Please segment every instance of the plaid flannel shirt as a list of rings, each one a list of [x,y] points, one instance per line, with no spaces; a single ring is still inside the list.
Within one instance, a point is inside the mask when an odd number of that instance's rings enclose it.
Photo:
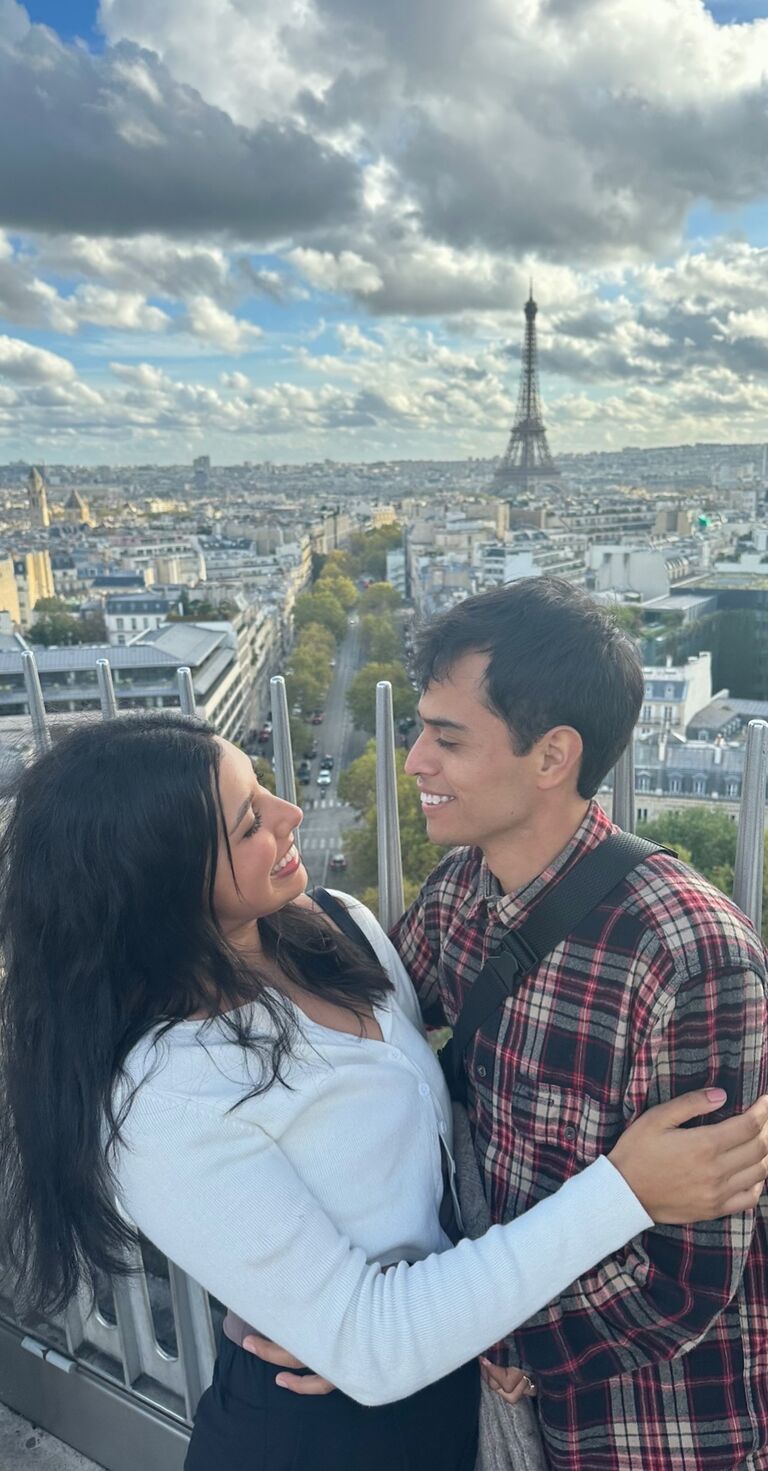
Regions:
[[[611,1149],[625,1126],[648,1107],[692,1088],[717,1084],[729,1095],[723,1115],[742,1110],[767,1088],[765,951],[744,915],[690,868],[667,855],[655,855],[627,877],[481,1029],[466,1051],[470,1119],[493,1222],[507,1222],[559,1187],[575,1171]],[[519,1365],[536,1379],[541,1426],[553,1471],[727,1471],[768,1469],[768,1211],[765,1194],[759,1211],[689,1228],[657,1227],[602,1263],[491,1352],[497,1363]],[[507,929],[521,923],[580,856],[615,830],[595,801],[571,842],[547,870],[517,893],[503,895],[478,849],[456,849],[441,861],[391,936],[414,981],[427,1022],[454,1025],[466,994]]]

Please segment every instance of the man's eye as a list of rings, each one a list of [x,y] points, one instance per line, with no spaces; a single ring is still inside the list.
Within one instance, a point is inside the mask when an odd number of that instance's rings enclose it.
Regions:
[[[436,744],[443,749],[454,749],[457,743],[450,742],[441,737],[436,737]]]

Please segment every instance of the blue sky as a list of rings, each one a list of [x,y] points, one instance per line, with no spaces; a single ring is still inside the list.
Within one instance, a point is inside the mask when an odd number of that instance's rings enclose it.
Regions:
[[[752,0],[710,4],[717,28],[693,0],[645,0],[629,18],[621,0],[538,11],[474,0],[470,26],[466,0],[413,0],[407,29],[384,0],[349,1],[355,36],[326,1],[241,0],[105,0],[100,26],[95,5],[84,0],[9,0],[0,23],[0,125],[9,142],[0,161],[0,459],[183,460],[206,450],[221,460],[495,455],[503,448],[515,402],[523,303],[532,274],[539,306],[542,378],[551,440],[559,450],[717,438],[763,439],[768,405],[768,9]]]

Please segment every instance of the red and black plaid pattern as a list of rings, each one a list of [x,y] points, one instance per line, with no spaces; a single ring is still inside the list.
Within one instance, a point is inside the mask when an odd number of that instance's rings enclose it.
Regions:
[[[624,1126],[648,1107],[689,1089],[717,1084],[729,1095],[723,1114],[742,1110],[768,1087],[766,972],[764,949],[741,912],[685,864],[657,854],[631,873],[524,984],[521,990],[479,1033],[467,1052],[470,1116],[493,1221],[514,1219],[615,1143]],[[757,1471],[768,1466],[768,1208],[765,1195],[759,1212],[690,1228],[661,1227],[645,1234],[578,1282],[491,1354],[499,1363],[520,1365],[536,1379],[542,1429],[553,1471]],[[391,936],[416,985],[427,1021],[454,1024],[466,994],[507,929],[521,923],[580,856],[614,830],[597,803],[592,803],[578,833],[552,866],[521,891],[504,896],[477,849],[457,849],[443,859]]]

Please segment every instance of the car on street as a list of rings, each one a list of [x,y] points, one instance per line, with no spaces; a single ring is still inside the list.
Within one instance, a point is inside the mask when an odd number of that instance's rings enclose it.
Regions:
[[[317,756],[319,747],[317,741],[313,741],[310,746],[305,749],[303,753],[304,759],[312,760]]]
[[[260,744],[264,744],[268,742],[272,734],[272,727],[271,723],[267,723],[259,729],[257,739]]]
[[[303,785],[308,785],[311,780],[311,766],[309,760],[305,759],[298,764],[297,775],[299,783]]]
[[[320,765],[320,770],[332,770],[335,764],[333,755],[327,753],[322,759]]]
[[[336,853],[331,856],[329,862],[329,868],[334,871],[341,871],[346,870],[348,865],[346,857],[343,853]]]
[[[317,778],[317,782],[318,786],[326,787],[330,785],[332,780],[330,771],[324,768],[319,771]]]
[[[324,716],[324,710],[315,710],[310,717],[310,723],[314,725],[318,725],[322,723]]]

